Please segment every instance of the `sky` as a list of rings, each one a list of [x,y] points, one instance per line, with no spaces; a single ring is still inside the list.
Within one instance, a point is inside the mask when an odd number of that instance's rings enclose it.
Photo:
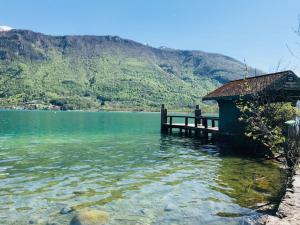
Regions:
[[[300,75],[300,38],[295,32],[298,28],[300,9],[300,0],[0,0],[0,26],[4,25],[19,29],[27,29],[53,35],[81,35],[85,34],[96,35],[114,35],[148,44],[154,47],[164,46],[177,49],[192,50],[200,50],[208,52],[220,53],[237,59],[249,65],[267,72],[273,72],[279,70],[291,69]]]

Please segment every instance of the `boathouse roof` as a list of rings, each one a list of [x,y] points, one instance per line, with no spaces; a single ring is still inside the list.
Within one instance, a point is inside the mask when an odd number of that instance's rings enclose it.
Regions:
[[[295,95],[295,97],[300,97],[300,78],[296,76],[294,72],[289,70],[290,71],[285,71],[257,76],[243,79],[235,80],[225,84],[224,85],[203,97],[203,100],[232,100],[240,98],[242,96],[247,96],[252,95],[256,93],[259,93],[267,89],[276,90],[284,90],[293,91],[292,95]]]

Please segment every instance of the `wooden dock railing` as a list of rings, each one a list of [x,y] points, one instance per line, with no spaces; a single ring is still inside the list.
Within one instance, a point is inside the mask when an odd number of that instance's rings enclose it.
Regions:
[[[174,125],[173,120],[174,122],[173,118],[184,118],[185,123],[184,124],[185,126],[189,126],[189,119],[193,119],[193,123],[194,127],[199,127],[197,126],[201,125],[205,128],[208,128],[209,126],[208,127],[209,121],[211,125],[210,127],[217,127],[215,123],[219,121],[219,118],[218,117],[210,116],[201,116],[197,117],[193,116],[173,115],[167,115],[167,119],[168,118],[170,119],[166,121],[165,124],[170,125]]]
[[[219,121],[219,117],[213,116],[204,116],[201,114],[201,110],[197,104],[196,108],[194,112],[195,116],[185,115],[168,115],[167,110],[164,105],[162,105],[161,112],[161,132],[164,133],[172,133],[172,130],[175,128],[179,129],[180,134],[184,130],[186,134],[192,134],[193,130],[196,135],[201,134],[204,136],[208,136],[208,133],[216,133],[218,132],[218,128],[217,124]],[[185,123],[179,123],[177,122],[181,119]],[[192,123],[188,123],[191,121],[192,119]]]

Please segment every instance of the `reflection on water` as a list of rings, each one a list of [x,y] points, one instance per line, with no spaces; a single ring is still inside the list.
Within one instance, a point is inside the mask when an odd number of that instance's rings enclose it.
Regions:
[[[51,222],[64,225],[69,223],[76,211],[66,214],[59,214],[62,207],[69,206],[76,210],[84,208],[97,208],[110,213],[109,224],[237,224],[249,216],[258,214],[254,209],[259,205],[274,202],[279,195],[284,174],[276,165],[252,159],[242,159],[238,157],[220,155],[217,146],[205,145],[196,140],[171,136],[160,136],[159,131],[159,114],[135,113],[33,112],[17,112],[1,111],[0,116],[0,224],[27,224],[32,221]]]

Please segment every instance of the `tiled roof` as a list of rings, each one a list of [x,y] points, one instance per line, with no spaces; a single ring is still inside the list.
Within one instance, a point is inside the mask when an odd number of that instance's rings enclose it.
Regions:
[[[290,74],[295,75],[292,71],[285,71],[281,72],[269,74],[268,74],[237,80],[232,81],[224,85],[203,97],[203,100],[215,100],[225,98],[236,97],[238,96],[252,94],[257,93],[262,91],[273,84],[276,81],[284,77],[285,76],[292,75]]]

